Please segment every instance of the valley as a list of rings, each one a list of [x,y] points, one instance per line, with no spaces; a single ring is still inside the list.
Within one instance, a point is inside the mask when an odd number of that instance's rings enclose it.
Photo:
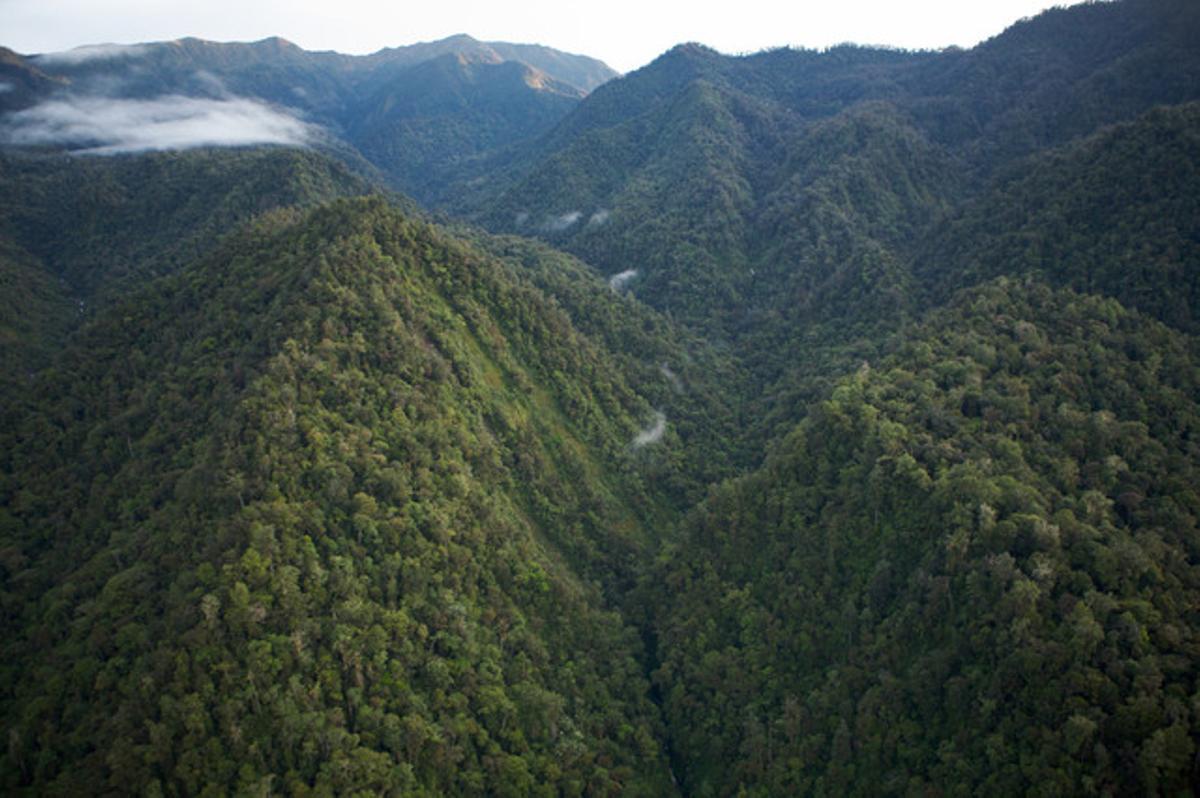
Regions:
[[[854,46],[730,55],[685,43],[625,76],[588,57],[461,36],[359,56],[306,51],[280,38],[231,45],[194,39],[43,54],[0,53],[0,213],[0,712],[6,736],[0,787],[8,795],[1186,795],[1200,782],[1200,528],[1200,9],[1185,0],[1118,0],[1047,10],[970,49],[915,51]]]

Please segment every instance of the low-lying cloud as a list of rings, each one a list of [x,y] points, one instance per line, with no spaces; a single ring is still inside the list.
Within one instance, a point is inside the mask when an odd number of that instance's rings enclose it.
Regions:
[[[0,94],[1,94],[13,91],[15,88],[13,84],[5,81],[0,81]]]
[[[69,146],[95,154],[112,154],[153,150],[183,149],[206,146],[241,146],[259,144],[303,145],[309,140],[312,130],[309,125],[286,113],[257,101],[241,98],[210,99],[171,95],[149,100],[115,99],[91,97],[53,100],[7,116],[0,138],[9,144]]]
[[[637,277],[638,273],[637,269],[628,269],[613,275],[608,278],[608,286],[614,291],[620,291],[632,280]]]
[[[659,365],[660,372],[668,381],[677,393],[682,393],[684,389],[682,382],[676,373],[670,368],[668,364],[664,362]]]
[[[639,432],[635,437],[632,444],[634,448],[641,448],[648,445],[656,443],[661,440],[665,432],[666,426],[666,416],[661,412],[656,410],[651,425]]]
[[[90,61],[118,58],[136,57],[145,53],[149,48],[145,45],[100,44],[82,46],[65,51],[40,54],[35,57],[35,62],[39,64],[72,66]]]
[[[611,213],[608,209],[599,209],[592,214],[588,221],[586,226],[589,228],[594,228],[602,226],[609,220]]]
[[[548,217],[542,226],[542,229],[548,232],[562,232],[568,229],[577,223],[582,216],[580,211],[575,210],[558,216]]]

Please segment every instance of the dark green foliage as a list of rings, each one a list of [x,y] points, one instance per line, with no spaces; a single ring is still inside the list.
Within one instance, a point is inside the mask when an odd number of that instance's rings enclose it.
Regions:
[[[310,215],[276,212],[197,263],[96,317],[31,391],[44,399],[4,436],[4,717],[12,721],[4,787],[73,793],[134,789],[170,793],[249,789],[490,793],[660,793],[664,788],[655,715],[646,697],[635,634],[604,603],[625,561],[644,548],[653,495],[617,475],[635,468],[627,446],[647,410],[600,350],[574,332],[566,316],[502,266],[373,201],[334,205]]]
[[[260,148],[106,157],[26,156],[13,153],[0,160],[0,229],[37,256],[82,299],[91,300],[95,295],[128,289],[131,282],[166,273],[210,250],[224,233],[275,207],[312,204],[335,197],[368,193],[372,187],[339,164],[317,154],[294,149]]]
[[[710,336],[739,338],[750,332],[753,352],[763,351],[756,336],[826,335],[809,329],[831,318],[893,316],[904,311],[912,247],[927,227],[963,198],[987,190],[992,175],[1031,153],[1065,144],[1106,124],[1131,120],[1160,103],[1182,103],[1200,98],[1200,19],[1194,3],[1177,0],[1128,0],[1053,10],[1016,26],[973,50],[916,53],[844,46],[824,52],[781,50],[734,58],[694,45],[679,46],[643,69],[600,87],[545,138],[525,148],[502,170],[449,195],[453,208],[473,215],[492,229],[536,235],[579,255],[606,274],[638,268],[638,297]],[[840,330],[834,336],[876,335],[870,330]]]
[[[191,38],[135,46],[113,56],[74,60],[45,56],[22,57],[0,48],[0,75],[15,87],[0,98],[0,111],[23,108],[49,98],[88,96],[152,99],[168,95],[225,99],[232,95],[268,103],[322,126],[319,146],[364,173],[377,173],[392,186],[428,203],[440,198],[451,180],[471,180],[513,144],[538,137],[552,127],[590,91],[617,74],[600,61],[539,46],[480,42],[463,35],[439,41],[387,49],[365,56],[306,51],[278,37],[250,43],[220,43]]]
[[[472,174],[474,164],[483,154],[510,146],[514,140],[525,140],[544,132],[578,103],[584,92],[518,62],[474,63],[457,54],[449,54],[410,67],[365,95],[346,122],[348,135],[365,157],[393,181],[426,202],[437,201],[444,184],[465,173]]]
[[[577,102],[601,78],[564,54],[452,39],[358,59],[304,52],[280,40],[224,46],[190,40],[151,47],[140,96],[162,91],[206,62],[237,92],[281,102],[289,85],[310,89],[310,117],[336,127],[407,183],[508,235],[427,223],[398,197],[327,201],[366,187],[313,152],[245,150],[74,161],[8,156],[0,168],[0,572],[0,790],[20,794],[193,794],[1186,795],[1200,779],[1200,406],[1197,142],[1197,4],[1180,0],[1121,0],[1047,12],[971,50],[918,53],[848,46],[731,58],[688,44]],[[0,67],[30,71],[37,63],[0,53]]]
[[[1200,260],[1200,104],[1155,110],[1132,123],[1113,127],[1074,146],[1023,162],[949,224],[934,229],[915,257],[918,278],[936,302],[959,287],[1004,274],[1035,273],[1054,284],[1111,296],[1191,334],[1200,331],[1200,271],[1194,267]]]
[[[1019,22],[1001,34],[968,51],[954,51],[916,69],[902,79],[906,91],[914,93],[908,104],[921,126],[930,130],[935,139],[964,150],[974,166],[988,172],[1012,159],[1044,147],[1057,146],[1109,124],[1131,119],[1159,104],[1176,104],[1195,100],[1200,82],[1200,57],[1196,45],[1200,22],[1200,9],[1191,0],[1121,0],[1117,2],[1084,2],[1068,8],[1052,8],[1032,19]]]
[[[1200,645],[1200,582],[1194,564],[1198,554],[1200,390],[1196,343],[1106,300],[1002,281],[960,297],[885,362],[844,380],[758,472],[720,488],[694,513],[678,542],[665,550],[654,578],[661,666],[656,673],[676,751],[686,752],[687,790],[695,794],[732,794],[738,784],[757,785],[762,794],[877,794],[933,790],[967,794],[1081,793],[1178,794],[1189,785],[1198,741],[1195,707]]]
[[[0,309],[0,357],[5,361],[4,382],[23,378],[31,365],[46,365],[46,355],[60,347],[64,334],[86,316],[155,277],[176,271],[184,264],[215,248],[224,234],[264,212],[284,206],[309,205],[335,197],[368,193],[370,186],[337,163],[309,151],[270,149],[218,150],[100,158],[11,155],[0,157],[0,277],[5,283]]]
[[[46,365],[61,343],[65,334],[78,315],[78,304],[74,307],[62,284],[46,271],[34,257],[10,240],[0,237],[0,373],[2,382],[19,381]]]
[[[617,295],[583,262],[528,238],[487,236],[461,228],[455,232],[472,237],[474,243],[508,263],[560,305],[578,329],[614,355],[640,395],[668,416],[672,435],[679,435],[680,447],[651,447],[638,455],[647,480],[665,492],[680,511],[702,498],[707,486],[758,460],[758,451],[753,448],[742,413],[747,397],[742,393],[748,380],[743,367],[726,351],[714,347],[627,295]]]

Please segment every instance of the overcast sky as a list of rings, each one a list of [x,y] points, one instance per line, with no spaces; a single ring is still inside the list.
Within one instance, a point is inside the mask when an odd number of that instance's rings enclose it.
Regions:
[[[580,3],[522,0],[508,3],[495,0],[79,0],[0,0],[0,44],[26,54],[58,51],[85,44],[155,41],[191,36],[220,41],[251,41],[278,34],[308,49],[330,49],[348,53],[367,53],[385,47],[437,39],[465,32],[479,39],[541,44],[602,59],[623,73],[643,65],[675,44],[695,40],[727,53],[750,52],[781,45],[821,47],[844,42],[918,48],[972,45],[999,32],[1016,20],[1056,4],[1039,0],[791,0],[731,0],[721,3],[632,0]]]

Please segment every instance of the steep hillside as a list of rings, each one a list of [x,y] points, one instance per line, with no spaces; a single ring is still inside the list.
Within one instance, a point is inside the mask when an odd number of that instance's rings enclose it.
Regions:
[[[1193,266],[1200,261],[1200,106],[1196,103],[1156,110],[1133,122],[1108,129],[1077,144],[1020,163],[975,201],[964,206],[949,223],[935,227],[917,250],[915,275],[934,303],[942,300],[959,287],[1006,274],[1032,273],[1053,284],[1112,296],[1177,328],[1194,334],[1200,330],[1200,272]]]
[[[375,201],[356,201],[305,213],[278,211],[179,274],[158,281],[89,323],[31,390],[37,404],[8,410],[3,447],[3,716],[12,722],[3,778],[8,791],[88,793],[133,789],[173,793],[256,788],[525,794],[535,785],[568,792],[661,794],[670,787],[639,662],[639,641],[606,600],[654,538],[655,489],[621,476],[639,466],[633,439],[652,414],[606,353],[576,332],[562,312],[506,267]]]
[[[658,672],[681,783],[689,794],[875,794],[906,792],[1182,794],[1195,780],[1197,669],[1200,658],[1199,500],[1196,494],[1200,416],[1196,342],[1105,299],[1004,280],[965,294],[910,337],[895,355],[848,378],[783,442],[763,469],[719,489],[694,513],[679,540],[663,552],[647,598],[658,607]]]
[[[783,270],[761,284],[786,291],[777,311],[752,320],[742,348],[747,371],[767,386],[758,405],[767,438],[787,430],[809,404],[824,397],[838,376],[852,372],[864,359],[876,360],[923,315],[945,303],[956,291],[999,277],[1033,277],[1055,285],[1109,296],[1188,333],[1196,332],[1195,309],[1199,302],[1196,269],[1200,187],[1196,179],[1198,115],[1195,104],[1154,110],[1131,122],[1106,128],[1080,141],[1021,160],[1004,169],[975,196],[935,207],[914,188],[922,184],[908,177],[921,160],[897,145],[905,142],[893,134],[889,150],[876,146],[856,159],[815,158],[840,185],[823,176],[801,185],[810,211],[763,233],[764,239],[786,241],[777,261]],[[904,240],[895,233],[916,230],[916,237]],[[837,117],[824,125],[836,133]],[[875,137],[876,144],[888,144],[889,137]],[[765,264],[758,273],[772,274]]]
[[[436,200],[444,186],[465,172],[483,155],[543,133],[578,103],[584,92],[523,63],[473,61],[460,54],[450,53],[406,68],[403,73],[393,73],[362,98],[346,116],[347,135],[365,157],[398,184],[428,202]]]
[[[0,112],[25,108],[35,103],[37,99],[63,87],[66,81],[60,78],[56,79],[47,75],[19,54],[5,47],[0,47],[0,83],[5,88],[0,88]]]
[[[0,116],[0,140],[77,148],[91,143],[63,137],[61,116],[82,117],[76,124],[91,129],[122,122],[127,114],[182,114],[193,122],[223,104],[240,103],[234,114],[241,113],[298,128],[287,143],[305,141],[355,164],[364,157],[392,186],[430,203],[452,182],[479,176],[464,164],[545,133],[588,92],[617,74],[599,61],[538,46],[479,42],[464,35],[440,41],[382,50],[367,57],[306,51],[278,37],[250,43],[218,43],[193,38],[133,45],[95,45],[64,52],[23,57],[9,51],[0,52],[0,79],[12,88],[0,91],[0,111],[24,111],[24,116]],[[122,106],[120,112],[102,113],[118,100],[152,105]],[[50,121],[38,114],[38,103],[53,104]]]
[[[334,53],[311,53],[279,37],[244,43],[222,43],[190,37],[172,41],[125,45],[91,45],[64,52],[27,56],[28,63],[69,83],[71,94],[132,98],[150,98],[166,95],[217,97],[228,96],[252,97],[283,106],[303,108],[321,122],[335,122],[345,108],[347,77],[352,58]]]
[[[616,72],[599,60],[585,56],[567,53],[540,45],[516,44],[504,42],[483,42],[463,33],[437,41],[383,49],[367,57],[369,63],[386,71],[390,66],[408,66],[448,55],[459,55],[470,61],[490,63],[520,62],[546,74],[555,80],[587,93],[617,76]]]
[[[1200,8],[1187,0],[1120,0],[1077,4],[1067,8],[1054,8],[1016,25],[971,50],[951,52],[910,72],[902,81],[911,98],[905,103],[936,140],[964,151],[975,166],[985,171],[1042,148],[1060,145],[1107,125],[1131,119],[1159,104],[1176,104],[1196,100],[1200,76],[1200,60],[1196,45],[1200,30]]]
[[[308,151],[278,149],[216,150],[105,158],[0,155],[0,263],[8,288],[0,324],[22,327],[21,335],[5,335],[0,344],[5,359],[46,361],[34,354],[45,351],[84,316],[156,276],[166,274],[214,248],[223,235],[257,215],[274,208],[313,204],[336,197],[368,193],[372,187],[337,163]],[[6,371],[6,380],[20,373]]]
[[[39,260],[10,239],[0,235],[0,375],[0,391],[11,382],[23,381],[49,362],[80,314],[78,302],[73,302],[69,291]]]
[[[1193,4],[1176,0],[1124,0],[1055,10],[1023,22],[973,50],[920,54],[841,46],[822,53],[782,50],[734,59],[695,45],[679,46],[643,69],[600,87],[539,142],[527,146],[500,173],[449,196],[453,207],[496,229],[538,236],[580,255],[607,274],[638,270],[632,289],[645,301],[715,335],[730,335],[764,323],[740,324],[735,315],[754,307],[769,327],[774,311],[835,296],[852,302],[858,281],[866,283],[877,313],[892,313],[905,278],[896,267],[910,259],[912,243],[953,204],[988,187],[993,176],[1023,157],[1092,133],[1105,124],[1131,120],[1158,104],[1200,99],[1199,16]]]
[[[280,39],[232,45],[189,40],[30,57],[0,51],[0,99],[38,103],[1,119],[0,189],[0,727],[0,791],[6,794],[797,795],[1185,795],[1200,782],[1200,277],[1200,7],[1192,0],[1117,0],[1047,11],[972,49],[919,53],[851,46],[728,57],[690,43],[615,81],[590,58],[460,37],[356,57],[306,52]],[[461,215],[433,225],[412,201],[373,193],[364,156],[423,201]],[[190,149],[196,130],[227,126],[281,146]],[[47,107],[72,136],[46,144]]]

